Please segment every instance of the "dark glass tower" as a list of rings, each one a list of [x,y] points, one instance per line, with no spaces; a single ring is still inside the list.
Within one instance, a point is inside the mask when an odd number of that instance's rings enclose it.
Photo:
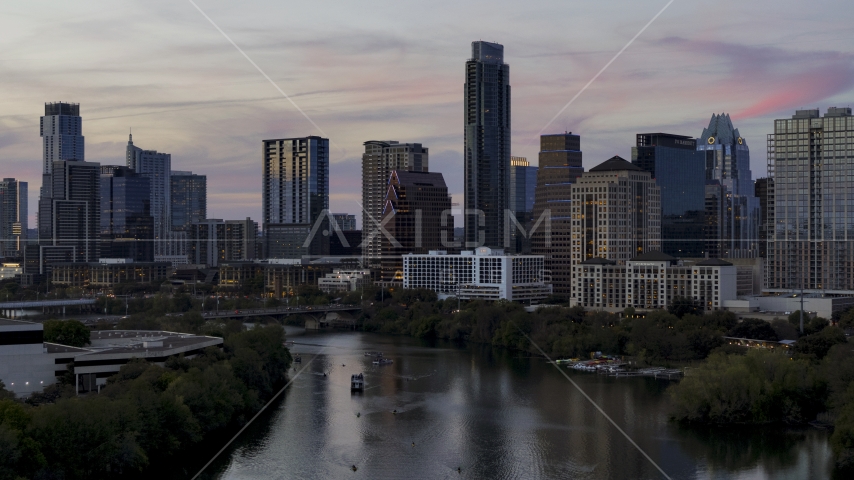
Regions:
[[[495,248],[505,248],[504,229],[505,219],[509,201],[511,134],[509,67],[503,60],[503,45],[477,41],[472,43],[472,58],[466,62],[466,80],[464,86],[464,125],[465,227],[465,248],[472,248],[483,245]]]
[[[537,179],[537,167],[530,165],[525,157],[511,157],[510,178],[510,208],[514,215],[518,224],[522,226],[524,232],[520,231],[516,225],[511,223],[508,227],[511,231],[511,238],[510,253],[522,253],[531,254],[531,243],[528,234],[531,224]]]
[[[103,165],[101,169],[100,185],[101,227],[101,258],[130,258],[138,262],[150,262],[154,260],[154,222],[150,208],[150,180],[127,167]]]
[[[580,147],[580,136],[569,133],[542,136],[532,221],[529,231],[532,243],[532,254],[543,255],[547,279],[551,278],[554,294],[568,298],[571,291],[571,240],[572,196],[571,187],[583,173],[582,154]],[[550,230],[546,231],[546,220],[549,221]]]
[[[675,257],[702,258],[706,253],[705,222],[705,190],[706,168],[705,154],[696,150],[696,140],[691,137],[664,133],[646,133],[637,135],[636,145],[632,150],[632,163],[644,170],[650,172],[661,190],[661,224],[662,252]]]

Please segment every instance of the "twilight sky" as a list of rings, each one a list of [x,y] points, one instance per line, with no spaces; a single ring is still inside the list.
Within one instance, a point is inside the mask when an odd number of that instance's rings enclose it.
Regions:
[[[199,7],[323,130],[318,132],[187,0],[28,2],[4,2],[0,24],[0,176],[30,181],[30,218],[34,218],[41,179],[41,140],[38,132],[44,101],[80,102],[87,160],[122,165],[129,128],[138,147],[171,153],[174,170],[190,170],[208,176],[208,217],[261,220],[261,139],[326,134],[331,140],[331,210],[358,214],[361,196],[360,163],[363,141],[377,139],[421,142],[430,149],[430,170],[443,173],[456,202],[462,202],[463,79],[471,41],[480,39],[504,44],[512,88],[512,151],[536,164],[539,131],[669,0],[534,1],[318,1],[308,2],[195,0]],[[698,136],[713,113],[727,112],[750,145],[754,178],[765,175],[765,138],[775,118],[787,118],[798,108],[854,105],[854,11],[849,0],[714,1],[676,0],[544,133],[570,131],[580,134],[586,169],[616,154],[629,158],[635,132],[663,132]]]

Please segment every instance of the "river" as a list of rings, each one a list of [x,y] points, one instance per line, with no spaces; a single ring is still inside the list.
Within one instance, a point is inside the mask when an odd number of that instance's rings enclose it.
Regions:
[[[667,388],[671,382],[640,377],[616,378],[568,370],[570,376],[651,459],[647,459],[550,363],[497,348],[353,332],[295,335],[292,353],[302,356],[302,364],[295,364],[294,380],[279,400],[251,426],[205,471],[205,478],[236,479],[292,478],[297,479],[520,479],[541,478],[620,479],[690,479],[833,479],[827,431],[811,428],[686,429],[667,421]],[[365,373],[366,389],[362,394],[349,392],[350,374]],[[376,367],[363,352],[380,350],[395,363]]]

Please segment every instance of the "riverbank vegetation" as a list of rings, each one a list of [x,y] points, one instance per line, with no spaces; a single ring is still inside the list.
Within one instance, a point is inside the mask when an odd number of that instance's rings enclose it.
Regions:
[[[61,479],[116,478],[143,478],[157,465],[168,465],[213,435],[229,431],[245,423],[274,393],[284,382],[292,359],[284,344],[284,330],[279,326],[273,325],[245,331],[226,332],[223,349],[211,347],[192,359],[180,357],[169,359],[163,367],[138,360],[126,364],[98,394],[76,397],[72,385],[61,383],[48,387],[44,393],[31,396],[26,402],[17,401],[4,389],[0,387],[0,480],[27,478]]]

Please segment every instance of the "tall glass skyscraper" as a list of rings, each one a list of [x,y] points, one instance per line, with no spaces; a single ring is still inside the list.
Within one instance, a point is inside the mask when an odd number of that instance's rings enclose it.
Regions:
[[[811,292],[853,294],[854,290],[854,119],[851,108],[830,108],[822,118],[818,109],[799,110],[789,119],[774,120],[774,132],[767,137],[768,153],[767,213],[768,237],[766,271],[766,289],[773,291],[786,292],[801,289]]]
[[[125,166],[102,165],[100,183],[101,231],[101,249],[100,256],[104,258],[129,258],[139,262],[150,262],[154,260],[154,249],[153,218],[150,211],[150,180]]]
[[[263,167],[262,192],[264,236],[268,258],[298,258],[304,255],[328,255],[329,245],[329,140],[315,136],[297,138],[262,140]],[[308,247],[304,247],[305,240],[311,237]]]
[[[40,132],[43,142],[43,174],[47,175],[51,174],[53,162],[59,160],[71,160],[84,161],[84,138],[82,134],[82,120],[79,113],[79,104],[73,103],[56,102],[56,103],[45,103],[45,115],[40,118]]]
[[[697,143],[697,150],[706,153],[706,181],[720,183],[722,207],[716,212],[707,212],[707,222],[718,230],[709,232],[707,250],[710,258],[752,258],[758,255],[759,200],[755,197],[747,142],[734,127],[728,114],[712,115],[708,128],[704,129]]]
[[[528,233],[532,219],[536,188],[538,167],[530,165],[525,157],[511,157],[510,178],[510,195],[509,202],[510,208],[517,222],[525,229],[523,233],[512,223],[505,226],[511,228],[511,238],[510,253],[531,253],[531,243]]]
[[[696,141],[693,137],[661,133],[644,133],[636,135],[636,146],[632,148],[632,163],[651,174],[656,183],[660,187],[661,209],[661,230],[662,252],[675,257],[702,258],[706,252],[705,222],[705,201],[706,155],[696,149]]]
[[[126,152],[126,165],[141,175],[149,179],[151,192],[150,201],[151,214],[154,219],[154,255],[168,255],[168,242],[171,230],[171,154],[161,153],[154,150],[144,150],[134,145],[130,134]]]
[[[0,259],[7,256],[14,257],[19,257],[23,255],[23,250],[26,243],[28,226],[28,183],[19,181],[14,178],[3,178],[0,182]]]
[[[207,218],[206,214],[207,184],[205,175],[198,175],[188,171],[171,171],[170,187],[171,207],[171,227],[173,231],[186,231],[190,224],[202,221]]]
[[[571,238],[573,197],[571,187],[583,173],[582,158],[580,147],[580,136],[566,132],[562,134],[542,135],[532,220],[529,230],[531,238],[533,255],[544,255],[544,260],[546,279],[551,279],[554,295],[569,298],[571,290]]]
[[[465,195],[464,230],[465,248],[472,248],[483,245],[494,248],[505,248],[504,227],[509,202],[511,133],[509,67],[503,60],[503,46],[495,43],[477,41],[472,43],[472,58],[466,62],[466,80],[464,86],[464,159]]]

